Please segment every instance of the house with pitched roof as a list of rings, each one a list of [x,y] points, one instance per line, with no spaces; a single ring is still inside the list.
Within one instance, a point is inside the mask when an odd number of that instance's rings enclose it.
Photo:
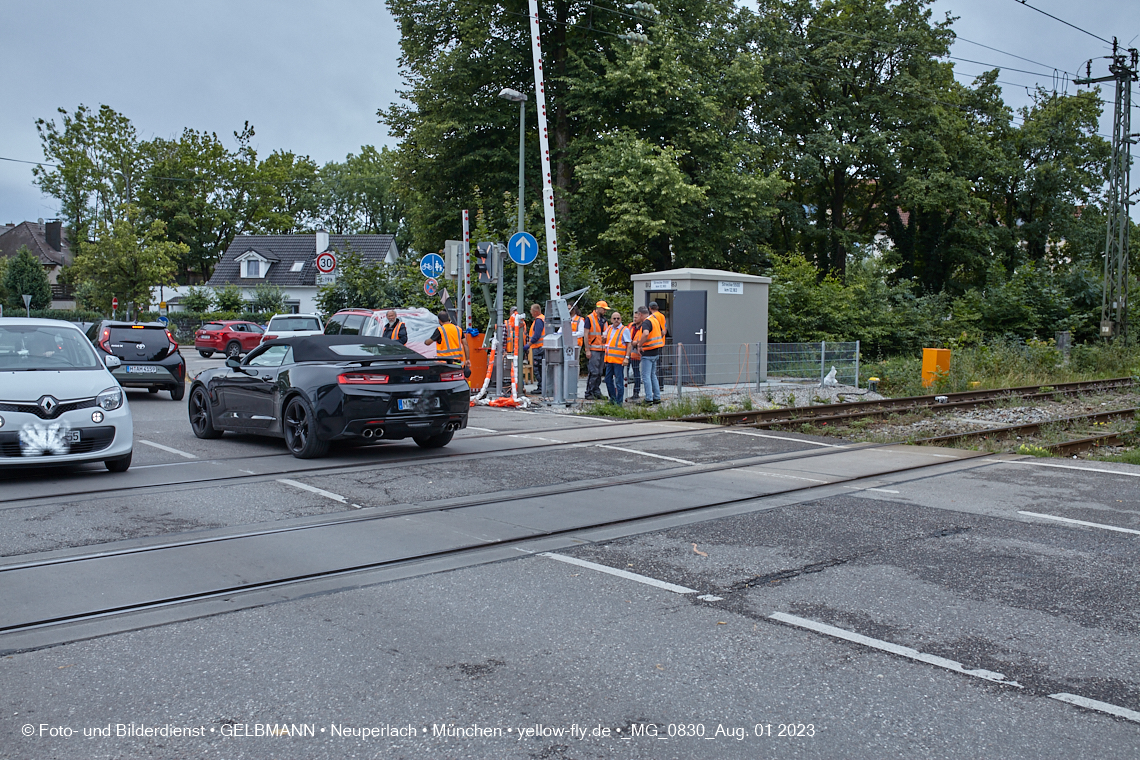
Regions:
[[[61,221],[40,219],[35,222],[10,223],[0,226],[0,256],[14,257],[24,245],[36,256],[44,268],[52,288],[52,308],[75,308],[75,302],[70,291],[59,282],[59,276],[63,268],[72,264],[74,259],[71,249],[68,231],[63,226]]]
[[[336,235],[320,230],[312,234],[282,235],[237,235],[216,266],[207,286],[218,289],[231,285],[240,287],[247,301],[253,301],[256,286],[260,284],[274,285],[283,289],[287,309],[294,313],[312,313],[316,311],[316,295],[319,288],[317,264],[318,254],[332,251],[337,257],[350,252],[360,256],[365,265],[396,262],[399,256],[394,235],[376,234]],[[167,303],[176,311],[183,288],[165,290]]]

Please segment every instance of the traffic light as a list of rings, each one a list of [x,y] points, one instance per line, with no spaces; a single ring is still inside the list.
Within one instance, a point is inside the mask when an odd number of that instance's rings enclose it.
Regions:
[[[477,246],[477,251],[475,265],[475,272],[477,276],[477,281],[481,284],[491,284],[496,282],[498,277],[497,252],[495,244],[491,242],[479,242]]]

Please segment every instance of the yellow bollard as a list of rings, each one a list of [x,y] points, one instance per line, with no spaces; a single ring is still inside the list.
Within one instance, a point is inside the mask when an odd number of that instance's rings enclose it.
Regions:
[[[922,366],[922,385],[929,388],[933,385],[939,374],[944,375],[949,374],[951,353],[950,349],[942,349],[924,348]]]

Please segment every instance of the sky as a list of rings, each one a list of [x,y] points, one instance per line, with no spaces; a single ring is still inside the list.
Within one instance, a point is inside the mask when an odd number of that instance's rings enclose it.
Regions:
[[[55,118],[57,109],[106,104],[131,119],[142,138],[176,138],[185,127],[216,133],[233,147],[232,133],[248,121],[255,127],[254,146],[262,157],[277,149],[291,150],[322,163],[341,159],[365,145],[394,145],[375,113],[395,101],[403,84],[399,70],[399,30],[382,0],[198,0],[192,3],[163,0],[118,0],[96,3],[85,0],[7,0],[4,21],[7,29],[0,80],[6,103],[0,109],[0,158],[33,161],[44,159],[34,121]],[[1006,101],[1015,107],[1029,103],[1026,86],[1054,87],[1053,69],[1075,71],[1085,60],[1109,53],[1105,43],[1011,0],[935,0],[934,16],[957,15],[954,27],[960,38],[951,54],[983,63],[954,62],[963,82],[996,65],[1007,67],[1000,76]],[[1032,0],[1028,3],[1105,38],[1140,47],[1140,3],[1135,0]],[[0,160],[0,223],[55,217],[59,206],[32,184],[31,165]],[[1111,108],[1099,131],[1111,134]],[[1093,73],[1106,74],[1106,61],[1096,61]],[[1134,102],[1140,103],[1140,85],[1134,85]],[[1133,187],[1139,183],[1140,171],[1133,170]]]

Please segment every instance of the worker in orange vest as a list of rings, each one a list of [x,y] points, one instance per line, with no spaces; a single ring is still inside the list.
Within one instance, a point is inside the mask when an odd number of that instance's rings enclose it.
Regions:
[[[639,348],[642,356],[641,363],[641,374],[645,389],[645,404],[661,404],[660,383],[657,373],[657,363],[660,357],[661,351],[665,344],[664,334],[658,321],[651,318],[649,309],[642,305],[637,310],[635,317],[637,327],[640,331],[639,342]]]
[[[642,356],[640,352],[640,341],[642,333],[635,312],[634,321],[630,326],[629,365],[632,371],[632,377],[634,386],[631,399],[636,400],[640,398],[640,390],[642,381],[640,368]]]
[[[471,377],[471,366],[467,351],[466,343],[462,338],[462,334],[459,328],[451,322],[450,315],[444,310],[438,313],[440,325],[424,343],[428,345],[437,344],[436,358],[462,364],[465,377]]]
[[[624,399],[624,367],[629,360],[630,330],[622,324],[621,313],[614,311],[610,319],[610,325],[605,332],[605,380],[610,402],[618,406],[622,406]]]
[[[382,332],[382,337],[397,341],[406,345],[408,338],[406,327],[402,321],[398,319],[397,314],[395,310],[389,310],[386,315],[387,319]]]
[[[663,313],[660,312],[659,306],[656,301],[651,301],[648,306],[649,312],[649,316],[657,322],[660,328],[662,336],[666,337],[668,333],[667,328],[667,320]]]
[[[607,323],[606,312],[610,309],[605,301],[598,301],[594,310],[588,316],[586,321],[585,342],[585,351],[587,355],[587,383],[584,398],[602,400],[601,385],[604,369],[605,344],[604,333]]]
[[[531,304],[531,314],[533,319],[523,351],[530,350],[532,362],[532,370],[536,380],[536,394],[542,396],[542,366],[544,358],[543,339],[545,332],[545,318],[538,304]]]

